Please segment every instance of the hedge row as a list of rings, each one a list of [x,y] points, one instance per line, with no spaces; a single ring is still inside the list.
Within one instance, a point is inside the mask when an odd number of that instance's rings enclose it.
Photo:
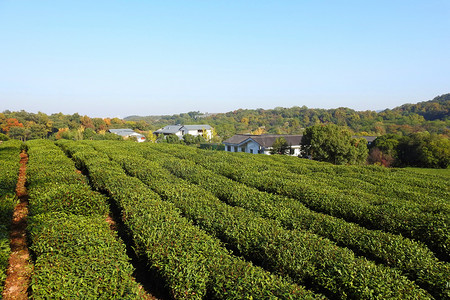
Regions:
[[[313,185],[319,188],[325,188],[336,193],[344,193],[349,197],[356,198],[370,205],[375,205],[378,207],[388,206],[392,210],[398,208],[406,212],[434,215],[448,216],[450,212],[450,206],[446,196],[441,191],[444,189],[431,189],[427,192],[423,193],[406,193],[405,198],[389,195],[382,191],[381,196],[360,187],[352,182],[352,178],[347,182],[345,182],[349,173],[344,167],[358,171],[357,167],[339,166],[341,169],[325,164],[321,164],[314,167],[314,174],[305,173],[301,163],[306,160],[292,158],[295,163],[284,165],[273,162],[272,156],[252,155],[241,153],[234,154],[222,152],[215,155],[216,158],[226,156],[227,162],[239,164],[246,163],[249,168],[256,172],[277,172],[282,174],[283,178],[295,181],[301,181],[305,184]],[[389,187],[385,188],[380,185],[380,190],[390,191],[397,188],[398,184],[393,184],[391,180],[393,172],[378,172]],[[440,197],[430,196],[430,191],[435,191],[439,191]],[[298,165],[302,167],[296,172],[291,172],[292,169],[298,169]],[[358,167],[366,171],[367,167]],[[415,186],[409,186],[409,190],[415,188]],[[307,165],[310,169],[313,166]],[[340,182],[341,179],[344,183]]]
[[[349,194],[353,187],[349,187],[349,192],[343,192],[319,183],[320,178],[312,179],[306,176],[300,177],[277,170],[270,170],[270,164],[265,165],[266,170],[245,160],[245,158],[225,152],[208,152],[198,149],[196,154],[189,153],[188,158],[205,167],[217,173],[261,190],[297,199],[311,209],[353,222],[370,229],[379,229],[384,231],[402,235],[425,243],[441,260],[450,261],[450,215],[440,214],[438,215],[414,211],[406,202],[402,206],[392,204],[388,199],[380,199],[379,203],[368,203],[367,199]],[[182,153],[184,149],[180,148],[174,155],[185,159],[187,155]],[[162,150],[160,145],[155,145],[155,149]],[[247,155],[250,159],[255,160],[251,155]]]
[[[33,299],[141,299],[143,294],[138,285],[132,277],[133,268],[126,254],[125,246],[109,227],[105,220],[108,209],[105,197],[89,189],[85,177],[77,172],[73,163],[61,150],[48,140],[35,140],[27,142],[29,158],[27,173],[30,215],[27,228],[31,242],[31,250],[35,258],[35,262],[31,285]]]
[[[358,254],[382,263],[388,266],[400,269],[404,274],[438,298],[450,297],[450,287],[448,283],[450,272],[450,264],[439,261],[429,249],[421,244],[401,236],[392,234],[377,230],[369,230],[356,224],[347,222],[334,217],[311,211],[299,202],[295,200],[263,192],[234,181],[226,177],[217,174],[198,165],[191,161],[179,159],[152,149],[146,149],[148,157],[152,158],[156,156],[163,157],[162,166],[173,174],[190,182],[198,185],[214,194],[215,196],[231,205],[238,206],[260,213],[264,217],[279,220],[283,226],[289,229],[303,229],[335,241],[338,245],[348,247]]]
[[[130,150],[122,152],[117,148],[119,144],[109,146],[105,143],[94,143],[95,147],[100,151],[107,153],[114,160],[120,162],[127,172],[136,176],[160,194],[162,198],[172,202],[199,226],[210,233],[220,238],[249,259],[259,263],[270,270],[289,275],[298,282],[307,284],[334,297],[361,299],[388,298],[407,298],[414,299],[418,297],[428,298],[429,294],[404,277],[396,270],[377,265],[363,258],[355,257],[352,251],[337,246],[331,241],[307,232],[296,230],[287,230],[281,227],[278,222],[263,218],[259,214],[240,208],[227,205],[208,192],[195,185],[191,185],[171,174],[158,164],[164,162],[164,157],[153,156],[154,162],[145,162]]]
[[[57,143],[64,148],[73,158],[78,166],[88,171],[92,183],[97,189],[108,193],[122,211],[122,218],[135,244],[135,250],[138,256],[146,259],[150,268],[155,268],[165,280],[167,285],[175,299],[201,299],[205,298],[224,299],[312,299],[324,298],[290,282],[290,280],[273,275],[233,255],[225,249],[220,241],[210,236],[182,216],[177,208],[173,205],[164,201],[136,178],[127,176],[120,166],[110,161],[106,155],[98,152],[89,146],[74,142],[61,141]]]
[[[270,161],[270,166],[280,168],[293,173],[317,177],[324,181],[331,186],[335,187],[345,191],[351,186],[357,191],[387,198],[391,201],[402,201],[415,202],[421,206],[422,211],[438,214],[450,214],[450,187],[445,179],[434,176],[420,176],[407,170],[401,169],[391,169],[375,166],[337,166],[329,164],[306,164],[304,159],[276,155],[266,158],[265,162]]]
[[[4,288],[4,284],[6,277],[6,272],[8,265],[8,261],[10,254],[10,246],[9,231],[14,207],[17,201],[15,194],[15,190],[17,183],[20,164],[19,163],[20,159],[19,154],[22,147],[22,143],[15,140],[10,140],[12,141],[0,142],[0,298]]]

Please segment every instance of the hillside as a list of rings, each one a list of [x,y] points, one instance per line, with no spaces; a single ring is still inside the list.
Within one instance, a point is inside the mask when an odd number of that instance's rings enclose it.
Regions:
[[[75,113],[71,115],[66,115],[59,113],[48,115],[42,112],[30,113],[23,110],[14,112],[7,110],[0,113],[0,140],[10,138],[25,140],[42,138],[91,139],[115,138],[108,135],[107,131],[112,128],[129,128],[145,133],[149,133],[167,125],[182,124],[208,124],[215,128],[219,141],[239,133],[302,134],[304,129],[313,125],[334,123],[340,126],[345,126],[358,135],[382,135],[388,133],[405,135],[410,133],[427,131],[432,133],[450,136],[450,94],[446,94],[429,101],[420,102],[416,104],[407,104],[391,109],[387,109],[380,112],[370,111],[356,111],[352,109],[343,107],[332,109],[312,109],[305,106],[287,108],[277,107],[273,109],[240,109],[226,113],[208,114],[194,111],[175,115],[157,116],[130,116],[124,119],[114,118],[100,118],[85,116]]]
[[[444,94],[433,99],[415,104],[407,104],[391,109],[387,109],[380,112],[370,111],[356,111],[352,109],[343,107],[332,109],[312,109],[305,106],[287,108],[277,107],[273,109],[240,109],[230,112],[205,115],[199,112],[191,112],[174,115],[160,116],[130,116],[125,118],[126,121],[146,121],[153,129],[173,124],[208,124],[216,128],[218,134],[225,138],[237,133],[262,132],[277,134],[299,134],[306,127],[321,123],[332,123],[348,127],[356,133],[375,135],[379,135],[387,133],[408,133],[427,130],[432,133],[450,135],[450,94]]]

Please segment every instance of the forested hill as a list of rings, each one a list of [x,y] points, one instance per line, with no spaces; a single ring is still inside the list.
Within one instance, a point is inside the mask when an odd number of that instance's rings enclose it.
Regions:
[[[305,106],[288,108],[277,107],[273,109],[241,109],[230,112],[205,115],[199,112],[191,112],[168,116],[130,116],[124,119],[130,121],[146,121],[151,127],[158,128],[171,124],[208,124],[216,128],[218,134],[223,137],[227,137],[237,133],[262,133],[295,134],[301,133],[303,128],[322,123],[332,123],[343,126],[347,126],[356,133],[366,135],[381,135],[387,133],[401,133],[406,134],[419,131],[427,131],[440,134],[450,135],[450,93],[436,97],[432,100],[411,104],[407,104],[391,109],[387,109],[380,112],[370,111],[356,111],[352,109],[342,107],[334,109],[312,109]]]
[[[378,112],[372,111],[357,111],[348,108],[324,109],[312,109],[305,106],[299,107],[266,109],[241,109],[227,113],[205,114],[198,112],[191,112],[168,116],[150,116],[144,117],[134,116],[123,119],[115,118],[98,118],[80,115],[76,113],[69,115],[59,113],[48,115],[42,112],[30,113],[23,110],[15,112],[7,110],[0,113],[0,140],[11,138],[26,140],[41,138],[94,139],[112,138],[116,135],[108,136],[107,131],[112,128],[131,128],[147,135],[151,138],[151,132],[166,125],[181,124],[207,124],[214,127],[218,136],[214,141],[218,142],[238,133],[246,133],[261,134],[265,133],[282,134],[302,134],[305,128],[318,124],[328,124],[332,123],[349,128],[357,135],[382,135],[389,133],[406,135],[411,133],[427,131],[431,133],[440,134],[450,137],[450,94],[446,94],[429,101],[412,104],[406,104],[399,107]]]
[[[431,121],[434,120],[444,120],[449,118],[450,112],[450,93],[436,97],[432,100],[428,101],[420,102],[416,104],[405,104],[399,107],[393,109],[392,111],[399,112],[403,115],[412,114],[417,114],[423,116],[425,120]],[[385,110],[385,112],[389,110]]]

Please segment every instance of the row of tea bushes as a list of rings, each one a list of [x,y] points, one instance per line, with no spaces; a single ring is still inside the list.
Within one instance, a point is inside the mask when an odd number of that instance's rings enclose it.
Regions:
[[[397,205],[386,199],[380,199],[380,203],[371,203],[362,194],[358,196],[352,195],[353,186],[349,186],[346,192],[339,190],[320,182],[321,177],[311,178],[307,176],[300,177],[288,172],[283,172],[276,168],[272,170],[269,163],[256,163],[257,160],[264,160],[264,156],[254,155],[235,155],[231,153],[196,150],[188,154],[182,153],[184,149],[178,147],[178,151],[173,154],[182,158],[190,157],[189,159],[219,174],[224,175],[234,180],[258,189],[296,199],[312,210],[341,218],[349,222],[353,222],[370,229],[377,229],[405,236],[425,243],[441,260],[450,261],[450,232],[449,228],[450,220],[450,215],[428,213],[415,210],[416,206],[413,202],[410,206],[407,202]],[[155,149],[163,150],[161,145],[154,145]]]
[[[105,220],[108,210],[106,198],[100,194],[90,190],[86,178],[77,172],[73,162],[67,157],[61,149],[48,140],[34,140],[27,142],[29,158],[27,169],[28,190],[30,195],[28,230],[31,243],[31,249],[35,262],[32,276],[31,289],[33,299],[142,299],[142,291],[132,277],[133,268],[126,253],[125,245],[109,227]]]
[[[303,159],[298,159],[286,156],[275,155],[267,157],[271,165],[279,165],[292,172],[302,174],[317,175],[325,178],[329,177],[334,179],[330,184],[347,188],[349,186],[342,186],[346,183],[335,179],[343,179],[350,180],[350,184],[360,186],[366,192],[373,193],[379,195],[405,199],[415,201],[422,201],[424,200],[420,197],[424,195],[430,197],[429,199],[449,199],[450,189],[445,179],[435,175],[425,176],[410,171],[406,169],[394,168],[387,168],[376,166],[338,166],[326,163],[320,163]]]
[[[318,178],[331,187],[336,188],[344,192],[348,191],[348,187],[353,186],[352,191],[355,196],[361,195],[367,199],[370,194],[378,203],[380,198],[393,203],[398,204],[407,202],[409,206],[415,206],[421,211],[434,214],[450,214],[450,188],[447,183],[447,180],[434,176],[420,176],[403,169],[388,169],[383,167],[371,166],[337,166],[329,164],[305,164],[303,159],[297,159],[290,157],[284,157],[277,155],[267,157],[263,162],[270,162],[270,168]],[[261,164],[261,156],[257,156]]]
[[[183,158],[192,154],[201,154],[207,157],[219,159],[225,156],[228,163],[246,164],[256,171],[278,171],[287,179],[306,181],[304,182],[332,190],[345,192],[349,196],[364,199],[368,204],[397,206],[415,212],[420,212],[449,215],[450,211],[450,204],[448,200],[450,195],[450,189],[445,179],[432,176],[421,177],[401,169],[390,169],[372,166],[337,166],[326,163],[321,163],[292,157],[276,155],[269,156],[265,155],[250,155],[246,153],[233,153],[219,152],[213,153],[192,148],[188,148],[178,145],[170,145],[172,151]],[[154,145],[160,150],[167,151],[163,145]],[[372,180],[375,184],[367,183]]]
[[[3,291],[6,277],[6,270],[8,265],[8,261],[10,253],[10,246],[9,231],[14,207],[17,201],[15,194],[15,190],[17,183],[20,164],[19,163],[20,159],[19,155],[22,147],[22,143],[15,140],[5,141],[0,143],[0,298]]]
[[[414,299],[418,297],[425,299],[430,297],[428,293],[403,276],[397,270],[375,264],[363,258],[355,257],[352,251],[338,247],[333,242],[308,232],[284,229],[275,221],[263,218],[259,214],[237,207],[230,206],[222,202],[210,193],[195,185],[191,185],[171,174],[159,165],[164,163],[165,157],[156,155],[148,158],[155,162],[146,162],[132,151],[132,145],[127,145],[130,150],[120,151],[117,143],[93,143],[96,149],[107,154],[114,160],[119,162],[129,174],[135,175],[165,199],[175,204],[187,216],[203,229],[221,239],[247,258],[256,262],[273,271],[287,274],[301,284],[308,284],[316,289],[334,297],[360,299],[391,298],[405,298]]]
[[[168,202],[161,200],[159,196],[137,179],[126,175],[120,166],[113,162],[103,153],[97,152],[90,146],[70,141],[59,141],[58,144],[69,153],[79,167],[88,171],[92,183],[97,189],[108,193],[122,211],[122,219],[134,242],[134,247],[137,255],[148,262],[149,267],[156,269],[165,280],[167,285],[175,299],[201,299],[205,298],[222,299],[314,299],[323,297],[292,283],[288,279],[273,275],[230,253],[219,240],[213,238],[184,218],[176,207]],[[111,149],[117,153],[119,149]]]
[[[287,229],[303,229],[328,238],[343,246],[348,247],[358,254],[382,263],[388,266],[400,269],[404,274],[424,288],[437,298],[450,297],[450,288],[448,284],[450,272],[450,264],[439,261],[429,249],[421,244],[401,236],[392,234],[377,230],[369,230],[356,224],[347,222],[334,217],[311,211],[299,202],[295,200],[263,192],[234,181],[226,177],[217,174],[191,161],[179,159],[146,147],[145,152],[141,148],[141,153],[150,157],[165,157],[161,165],[173,174],[190,182],[199,185],[230,205],[239,206],[259,213],[264,217],[279,220]]]

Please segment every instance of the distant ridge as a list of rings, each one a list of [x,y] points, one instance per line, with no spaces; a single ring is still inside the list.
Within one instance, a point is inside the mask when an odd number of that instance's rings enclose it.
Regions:
[[[431,100],[419,102],[415,104],[407,103],[392,109],[381,109],[373,111],[379,113],[390,111],[396,111],[416,113],[420,115],[424,116],[425,120],[433,120],[445,118],[450,112],[450,92],[436,97]],[[163,119],[169,116],[178,116],[183,117],[188,115],[194,119],[205,118],[213,116],[233,113],[237,111],[254,111],[256,112],[261,111],[286,110],[296,108],[297,106],[289,108],[278,107],[271,109],[240,109],[233,111],[222,113],[202,113],[198,111],[169,115],[151,115],[145,116],[133,115],[125,117],[124,120],[129,121],[134,121],[145,120],[149,118],[153,120]],[[300,107],[312,110],[318,110],[333,111],[340,109],[348,110],[358,112],[362,112],[364,111],[358,111],[344,107],[333,109],[308,108],[305,106]],[[439,106],[435,106],[436,102]],[[365,112],[372,110],[366,110]]]
[[[144,121],[156,129],[167,125],[184,124],[208,124],[215,128],[221,138],[227,138],[235,134],[265,133],[274,134],[302,134],[304,128],[318,124],[332,123],[349,128],[357,134],[377,136],[389,133],[406,134],[424,131],[450,136],[450,92],[428,101],[419,102],[415,104],[406,104],[390,109],[386,109],[379,111],[357,111],[349,108],[341,107],[333,109],[321,109],[295,106],[290,108],[277,107],[273,109],[240,109],[224,113],[217,113],[213,114],[196,111],[172,115],[154,116],[130,116],[124,119],[128,121]]]

